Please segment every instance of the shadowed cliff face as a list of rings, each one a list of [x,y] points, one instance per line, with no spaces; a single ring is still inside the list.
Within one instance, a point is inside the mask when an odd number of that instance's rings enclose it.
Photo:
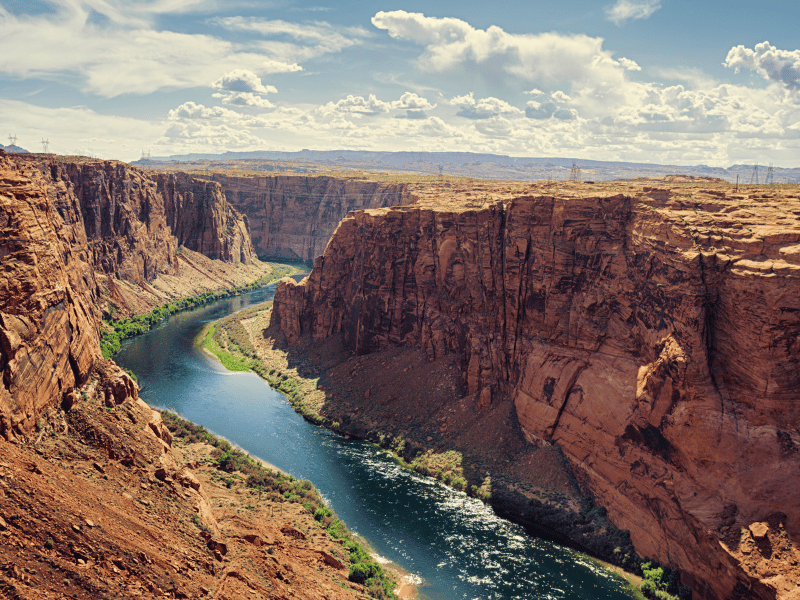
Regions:
[[[259,256],[306,260],[312,260],[323,252],[339,222],[349,211],[409,204],[414,200],[404,184],[387,185],[375,182],[318,177],[280,176],[264,177],[236,177],[214,174],[212,180],[220,184],[229,203],[248,217],[252,240]]]
[[[45,407],[62,400],[72,401],[73,389],[85,381],[100,356],[97,303],[114,288],[114,280],[123,280],[144,288],[159,274],[174,274],[177,269],[176,251],[180,245],[227,262],[251,262],[254,256],[245,219],[226,203],[218,185],[181,175],[161,174],[156,177],[125,164],[109,161],[58,162],[50,158],[0,153],[0,368],[0,434],[6,439],[29,432]]]
[[[480,394],[483,406],[506,396],[514,401],[520,425],[530,444],[557,443],[570,458],[576,475],[624,530],[628,528],[639,553],[681,569],[699,598],[776,598],[776,587],[766,574],[740,567],[738,532],[754,522],[779,521],[791,540],[800,541],[800,484],[794,475],[800,466],[800,341],[800,230],[793,212],[800,214],[798,198],[727,198],[720,192],[645,190],[633,194],[588,198],[523,197],[479,210],[443,210],[410,207],[354,213],[343,220],[309,277],[298,285],[285,279],[276,291],[273,318],[291,342],[306,333],[319,340],[338,333],[356,354],[395,345],[419,346],[433,359],[452,353],[460,355],[467,392]]]

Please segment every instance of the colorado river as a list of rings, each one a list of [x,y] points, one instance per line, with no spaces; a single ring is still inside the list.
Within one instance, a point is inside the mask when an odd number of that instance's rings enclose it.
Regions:
[[[432,600],[478,599],[629,599],[623,585],[574,551],[526,535],[521,528],[499,518],[479,501],[398,467],[386,453],[364,442],[350,440],[312,425],[295,413],[286,399],[253,373],[231,373],[191,344],[205,323],[273,297],[274,285],[238,297],[225,299],[171,317],[156,329],[125,342],[115,361],[138,374],[143,399],[156,407],[170,409],[299,478],[311,480],[349,528],[364,537],[379,555],[398,564],[419,578],[421,595]]]

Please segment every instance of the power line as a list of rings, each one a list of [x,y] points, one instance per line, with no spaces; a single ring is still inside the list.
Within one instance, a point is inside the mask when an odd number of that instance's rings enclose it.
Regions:
[[[750,181],[750,184],[756,183],[754,184],[758,185],[759,183],[759,177],[758,166],[757,162],[754,166]]]
[[[581,177],[581,169],[577,166],[575,162],[573,162],[570,175],[570,181],[580,182]]]

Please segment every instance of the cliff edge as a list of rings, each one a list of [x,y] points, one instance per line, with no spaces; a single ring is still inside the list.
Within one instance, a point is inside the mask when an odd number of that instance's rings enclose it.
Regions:
[[[729,187],[664,182],[645,184],[564,185],[557,195],[540,186],[507,202],[485,203],[482,208],[436,202],[351,213],[340,224],[326,250],[303,283],[284,280],[276,292],[272,320],[292,343],[307,335],[317,341],[337,335],[357,355],[397,346],[421,347],[431,361],[451,354],[459,358],[463,383],[476,411],[513,401],[519,428],[531,445],[560,445],[578,478],[621,528],[628,529],[639,553],[680,569],[698,598],[788,598],[800,581],[791,566],[776,570],[772,561],[797,562],[790,548],[800,540],[797,470],[800,465],[800,341],[800,196],[796,189],[753,189],[738,195]],[[786,538],[790,554],[759,548],[770,535]]]

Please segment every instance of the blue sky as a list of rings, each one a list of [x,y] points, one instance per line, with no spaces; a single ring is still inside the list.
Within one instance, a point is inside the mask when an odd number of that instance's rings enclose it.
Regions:
[[[590,159],[723,166],[742,163],[800,166],[800,1],[696,2],[673,0],[632,0],[537,2],[348,2],[173,0],[0,0],[0,140],[13,133],[27,150],[41,150],[40,139],[50,140],[50,151],[131,160],[148,151],[155,156],[193,152],[322,149],[468,151],[525,156],[565,156]]]

